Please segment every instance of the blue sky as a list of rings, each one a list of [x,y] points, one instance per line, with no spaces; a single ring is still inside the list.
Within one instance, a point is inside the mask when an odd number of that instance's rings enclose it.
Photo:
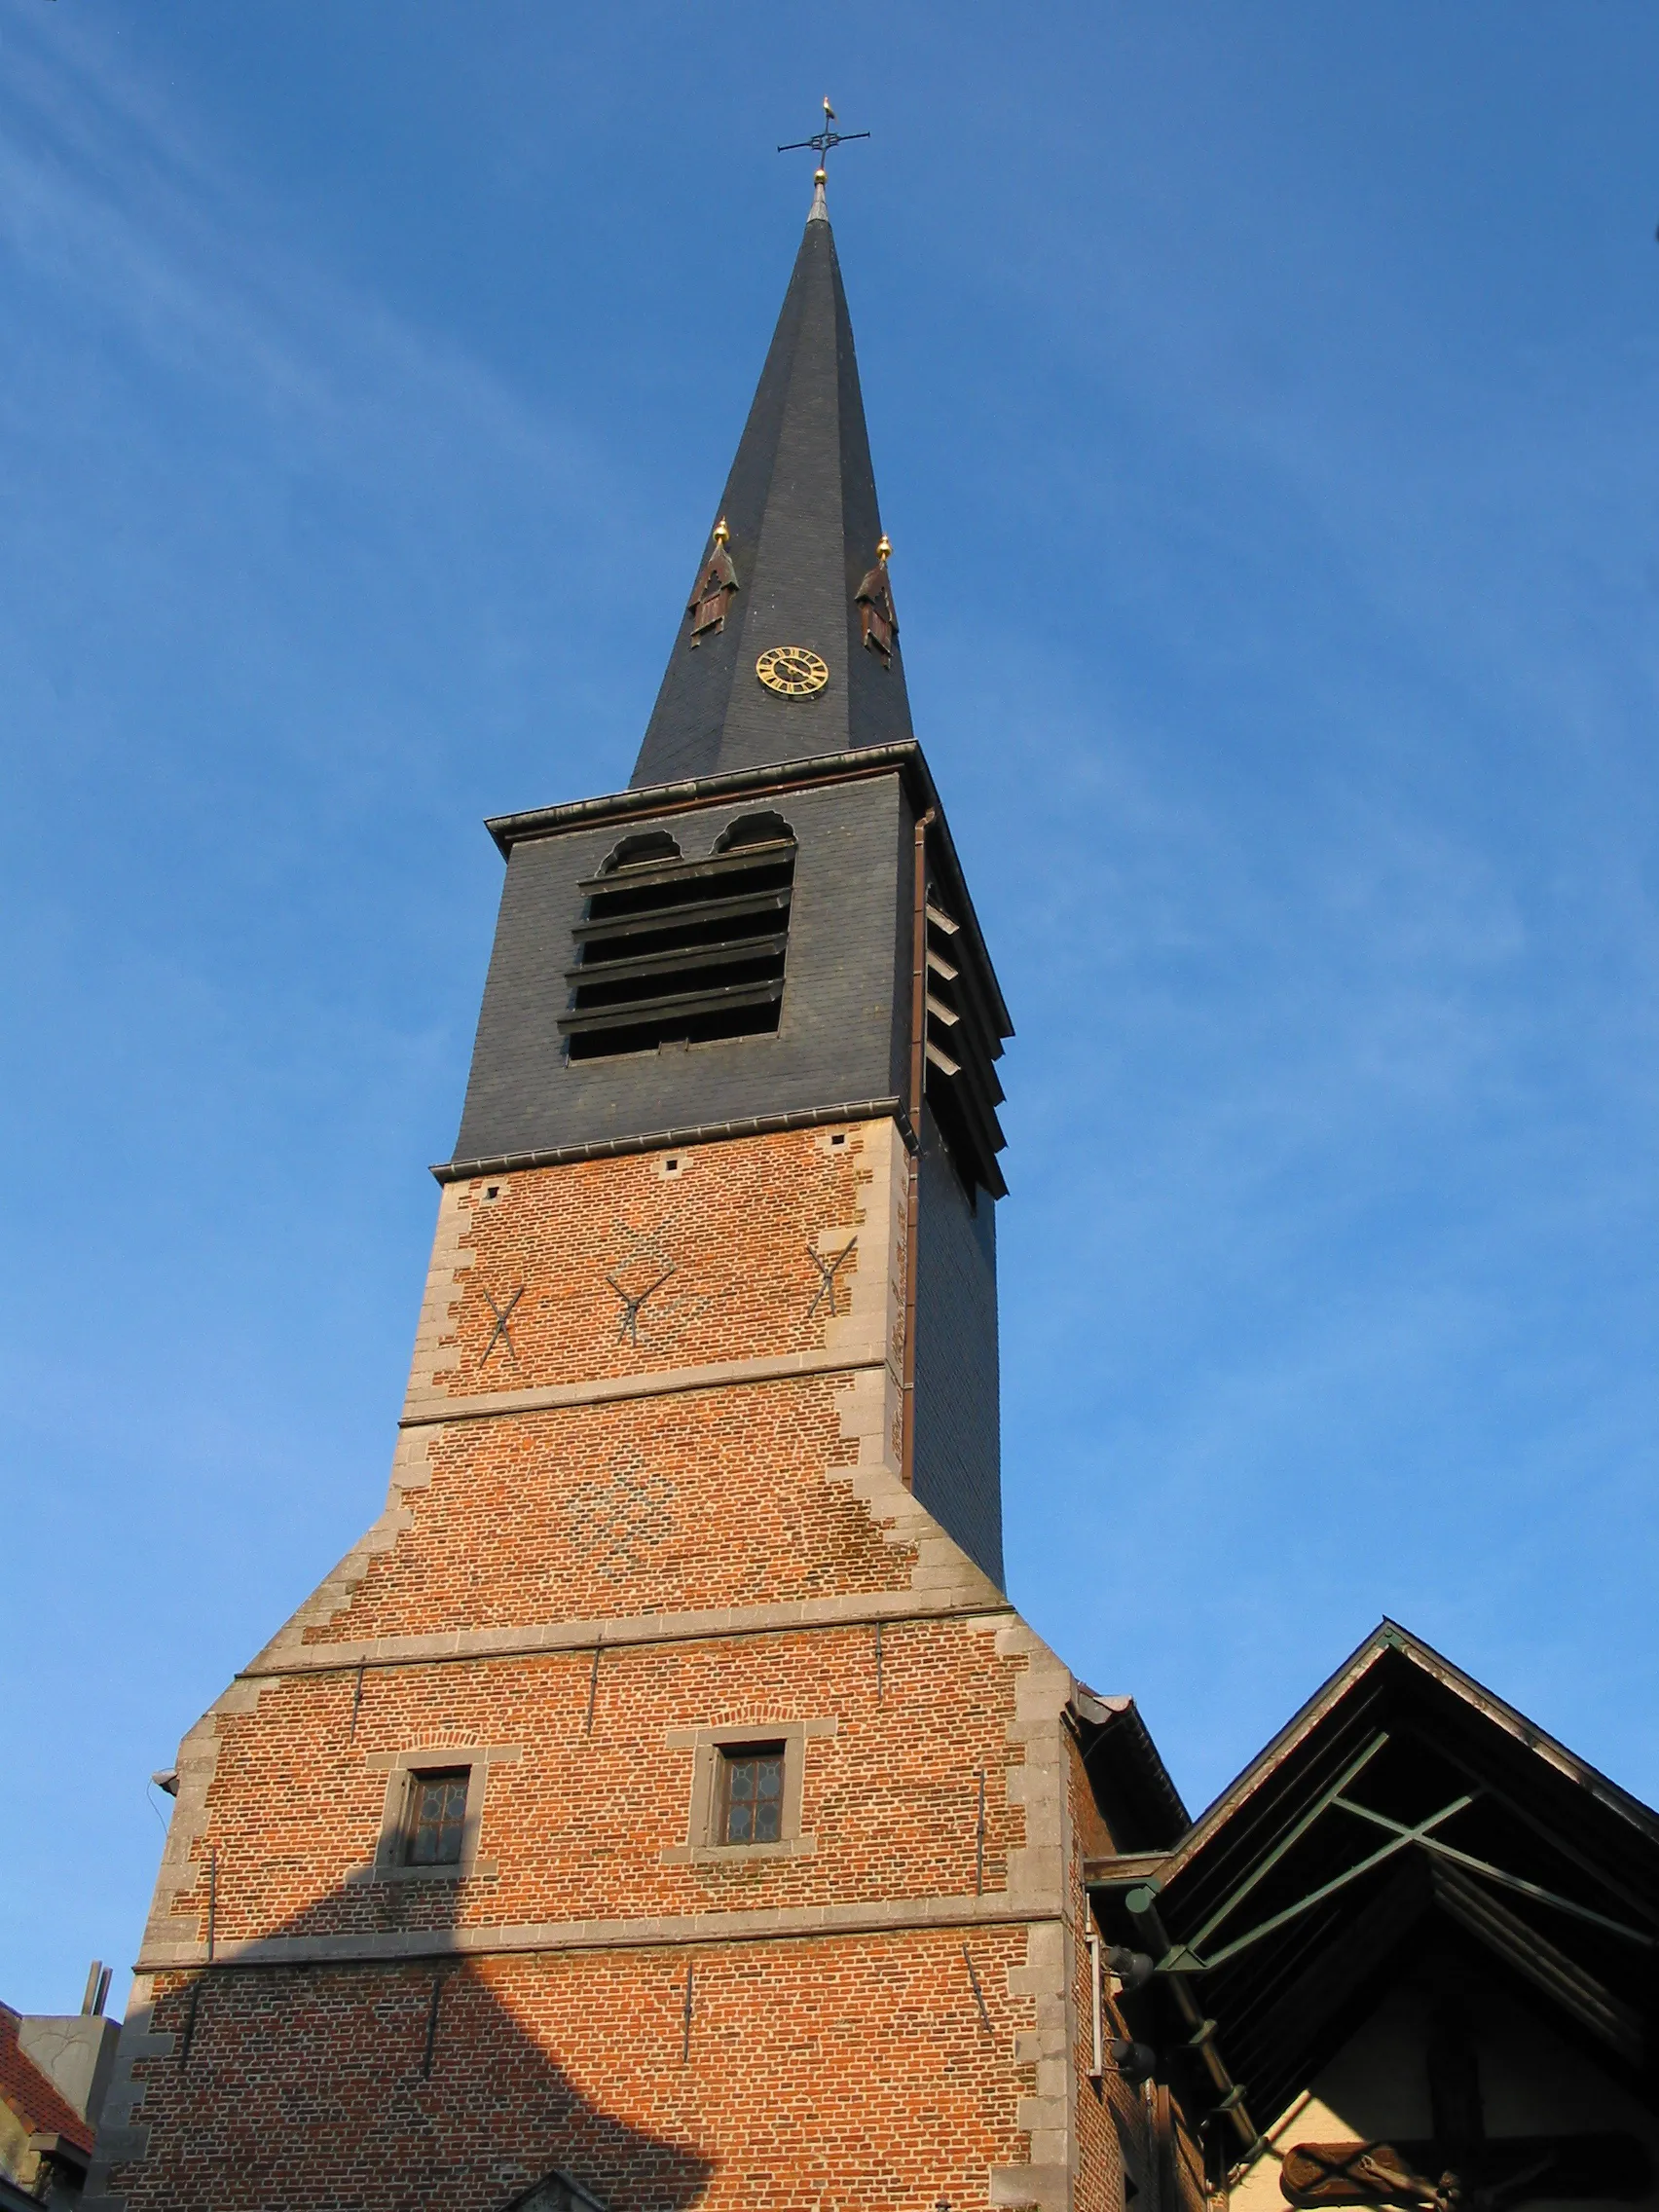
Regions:
[[[1386,1610],[1643,1795],[1657,1796],[1655,696],[1659,660],[1659,18],[1647,4],[1073,7],[546,6],[539,0],[0,0],[0,660],[7,1160],[4,1703],[26,1787],[0,1831],[0,1998],[72,2009],[91,1955],[130,1962],[162,1836],[144,1778],[380,1507],[435,1208],[425,1164],[452,1145],[500,876],[481,817],[624,783],[790,270],[810,165],[774,155],[830,91],[850,129],[831,180],[917,717],[1014,1014],[1002,1235],[1007,1525],[1013,1594],[1082,1677],[1136,1695],[1190,1802],[1206,1800]]]

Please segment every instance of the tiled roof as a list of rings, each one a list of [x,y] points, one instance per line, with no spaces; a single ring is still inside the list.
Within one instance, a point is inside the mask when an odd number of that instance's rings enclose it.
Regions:
[[[10,2008],[0,2004],[0,2097],[31,2133],[55,2133],[90,2155],[94,2132],[40,2070],[22,2051],[18,2041],[21,2017]]]

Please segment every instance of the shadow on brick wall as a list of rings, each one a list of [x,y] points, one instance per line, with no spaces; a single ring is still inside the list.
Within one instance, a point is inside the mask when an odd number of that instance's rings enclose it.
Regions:
[[[149,2132],[146,2156],[109,2170],[109,2194],[141,2212],[504,2212],[546,2175],[568,2174],[608,2212],[682,2212],[700,2200],[715,2167],[690,2142],[638,2127],[588,2098],[559,2060],[560,2047],[600,2051],[608,2082],[639,2084],[641,2109],[672,2113],[682,2104],[689,2139],[699,2083],[686,2038],[684,1955],[648,1952],[613,1955],[530,1953],[295,1966],[218,1965],[195,1974],[160,1977],[150,2035],[171,2041],[134,2061],[142,2098],[130,2119]]]

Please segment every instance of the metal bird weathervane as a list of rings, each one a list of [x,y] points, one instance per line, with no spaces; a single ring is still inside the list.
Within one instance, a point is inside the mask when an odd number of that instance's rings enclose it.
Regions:
[[[805,140],[778,146],[778,152],[812,149],[819,157],[814,182],[822,187],[827,181],[827,157],[831,149],[845,142],[869,138],[869,131],[840,133],[832,128],[837,118],[830,100],[827,95],[822,101],[825,123],[823,130]]]

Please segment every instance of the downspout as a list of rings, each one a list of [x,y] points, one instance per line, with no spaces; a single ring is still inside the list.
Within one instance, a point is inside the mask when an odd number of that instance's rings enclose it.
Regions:
[[[902,1478],[906,1491],[914,1490],[916,1320],[917,1305],[919,1194],[925,1074],[926,992],[926,835],[937,815],[931,806],[915,820],[913,846],[913,912],[910,1051],[907,1106],[911,1150],[906,1199],[902,1455]]]
[[[1219,2099],[1208,2117],[1225,2117],[1231,2123],[1247,2161],[1268,2146],[1245,2107],[1245,2086],[1235,2083],[1215,2043],[1215,2021],[1205,2019],[1185,1972],[1163,1969],[1163,1964],[1175,1951],[1157,1908],[1155,1888],[1146,1884],[1125,1892],[1124,1906],[1139,1939],[1147,1944],[1190,2032],[1185,2044],[1176,2046],[1199,2061]]]

